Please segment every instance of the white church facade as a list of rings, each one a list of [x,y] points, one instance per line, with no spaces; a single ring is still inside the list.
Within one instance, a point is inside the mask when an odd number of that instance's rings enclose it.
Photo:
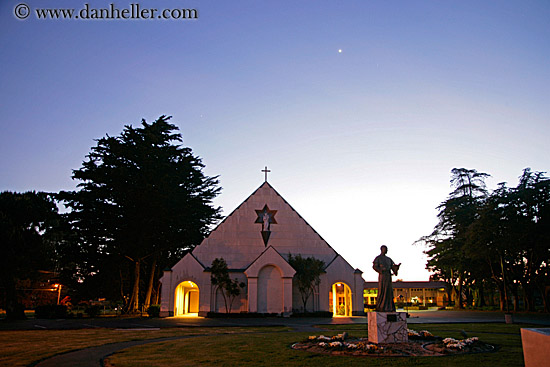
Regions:
[[[323,261],[325,265],[320,284],[308,301],[307,311],[329,311],[335,316],[363,315],[364,311],[363,297],[364,281],[360,270],[352,268],[291,206],[266,180],[262,185],[216,227],[203,242],[162,275],[161,316],[205,316],[210,312],[227,312],[221,295],[211,283],[209,270],[214,259],[223,258],[228,265],[230,277],[246,285],[232,303],[231,312],[289,315],[294,312],[304,312],[302,298],[292,279],[296,272],[288,262],[288,254],[312,257]]]

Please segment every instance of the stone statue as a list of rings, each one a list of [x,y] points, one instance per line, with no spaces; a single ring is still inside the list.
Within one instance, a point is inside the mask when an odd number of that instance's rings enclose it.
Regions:
[[[268,211],[264,212],[262,219],[263,221],[263,231],[269,231],[270,221],[270,217]]]
[[[391,278],[392,274],[397,275],[401,263],[396,265],[392,260],[392,259],[386,256],[388,249],[384,244],[381,248],[381,254],[374,259],[373,266],[374,270],[379,273],[378,286],[378,293],[376,307],[376,311],[381,312],[396,312],[395,304],[393,300],[393,291]]]

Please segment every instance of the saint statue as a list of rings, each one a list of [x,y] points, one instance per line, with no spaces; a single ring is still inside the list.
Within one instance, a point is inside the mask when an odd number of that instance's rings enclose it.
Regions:
[[[395,304],[393,300],[393,292],[391,276],[393,275],[397,275],[401,263],[396,265],[392,260],[392,259],[386,256],[388,249],[384,244],[381,248],[381,254],[374,259],[373,266],[374,270],[379,273],[378,286],[378,293],[376,307],[376,311],[381,312],[396,312]]]
[[[269,231],[270,221],[270,217],[267,211],[265,212],[264,213],[262,218],[263,222],[263,231]]]

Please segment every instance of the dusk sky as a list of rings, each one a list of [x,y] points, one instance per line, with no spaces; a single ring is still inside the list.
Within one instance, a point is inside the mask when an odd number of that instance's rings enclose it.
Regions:
[[[150,123],[165,113],[180,129],[186,146],[203,159],[207,176],[219,175],[223,192],[215,201],[228,215],[264,181],[262,170],[266,164],[271,171],[268,181],[321,236],[354,267],[362,269],[365,281],[378,278],[371,265],[382,244],[389,246],[389,256],[402,265],[399,277],[408,280],[428,280],[422,246],[413,246],[414,241],[430,233],[437,222],[437,205],[448,197],[451,168],[466,167],[493,175],[487,182],[491,189],[504,180],[514,187],[524,167],[547,172],[550,168],[550,1],[536,1],[345,1],[197,1],[139,0],[132,1],[24,0],[32,13],[24,20],[17,19],[13,11],[22,0],[1,0],[0,11],[0,191],[54,191],[75,189],[77,183],[71,179],[72,170],[78,169],[98,137],[120,134],[125,124],[139,125],[143,117]],[[113,3],[121,10],[136,2],[143,8],[197,8],[198,19],[101,20],[37,19],[35,8],[83,8],[86,2],[97,9]]]

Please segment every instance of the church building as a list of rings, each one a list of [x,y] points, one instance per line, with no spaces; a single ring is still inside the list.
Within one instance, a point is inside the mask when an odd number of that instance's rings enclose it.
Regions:
[[[203,242],[162,275],[161,316],[205,316],[210,312],[226,312],[224,301],[219,290],[211,284],[210,267],[214,259],[223,258],[228,265],[230,278],[246,284],[240,295],[233,300],[231,312],[243,312],[289,316],[293,312],[304,312],[302,298],[292,279],[296,272],[287,260],[289,254],[315,258],[323,261],[325,265],[320,284],[308,301],[307,311],[329,311],[335,316],[364,315],[363,293],[364,283],[361,270],[355,269],[328,244],[291,206],[267,181],[266,175],[266,181],[216,227]]]

